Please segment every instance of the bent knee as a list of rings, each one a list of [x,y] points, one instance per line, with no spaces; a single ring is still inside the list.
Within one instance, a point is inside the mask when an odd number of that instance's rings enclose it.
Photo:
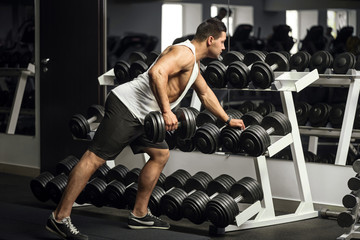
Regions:
[[[170,152],[169,149],[149,149],[148,153],[151,159],[161,164],[166,164],[170,156]]]
[[[87,163],[93,165],[93,167],[97,169],[98,168],[104,164],[105,164],[106,161],[103,159],[99,157],[94,153],[88,150],[87,150],[84,155],[83,157],[85,161],[86,159],[87,161]]]

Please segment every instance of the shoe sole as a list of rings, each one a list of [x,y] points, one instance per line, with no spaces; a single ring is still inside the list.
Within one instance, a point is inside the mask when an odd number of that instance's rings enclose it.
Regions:
[[[66,238],[57,232],[50,228],[51,227],[46,226],[46,228],[48,231],[53,233],[65,240],[66,240]]]
[[[171,227],[167,227],[151,226],[142,226],[128,225],[129,228],[134,229],[162,229],[166,230],[170,228]]]

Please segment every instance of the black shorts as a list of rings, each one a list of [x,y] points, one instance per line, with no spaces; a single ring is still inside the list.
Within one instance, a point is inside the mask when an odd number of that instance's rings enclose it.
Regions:
[[[145,148],[169,149],[166,141],[158,143],[154,143],[147,139],[144,131],[144,127],[138,119],[134,117],[125,105],[111,92],[107,98],[105,105],[105,115],[99,126],[89,147],[89,150],[105,160],[113,160],[129,144],[134,154],[143,153]]]

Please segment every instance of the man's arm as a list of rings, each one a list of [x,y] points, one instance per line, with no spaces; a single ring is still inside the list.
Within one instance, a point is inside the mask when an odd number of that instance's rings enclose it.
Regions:
[[[201,74],[199,74],[197,78],[192,87],[193,87],[197,94],[200,100],[206,109],[207,109],[212,113],[219,119],[225,122],[229,119],[229,116],[228,116],[219,102],[216,96],[209,86],[207,84],[205,80]],[[231,119],[230,123],[228,125],[232,127],[239,127],[244,130],[245,126],[241,119]]]
[[[177,127],[177,119],[175,115],[171,110],[168,95],[168,80],[169,76],[177,74],[185,69],[189,64],[193,64],[193,59],[191,59],[192,55],[185,50],[180,47],[171,47],[163,52],[157,61],[149,71],[150,82],[150,86],[153,93],[161,110],[165,123],[167,131],[175,130]]]

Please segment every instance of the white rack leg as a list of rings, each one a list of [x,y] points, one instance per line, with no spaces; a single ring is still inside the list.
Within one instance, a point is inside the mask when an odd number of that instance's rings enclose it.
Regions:
[[[30,74],[26,71],[22,71],[16,88],[15,95],[12,106],[8,125],[6,131],[7,134],[14,134],[15,132],[16,127],[18,119],[22,101],[26,85],[28,75]]]
[[[318,141],[319,137],[317,136],[309,136],[308,151],[313,152],[311,153],[317,154]]]
[[[354,79],[349,86],[348,94],[347,99],[341,131],[336,155],[335,164],[340,165],[346,165],[346,163],[352,132],[356,111],[360,88],[360,79]]]

